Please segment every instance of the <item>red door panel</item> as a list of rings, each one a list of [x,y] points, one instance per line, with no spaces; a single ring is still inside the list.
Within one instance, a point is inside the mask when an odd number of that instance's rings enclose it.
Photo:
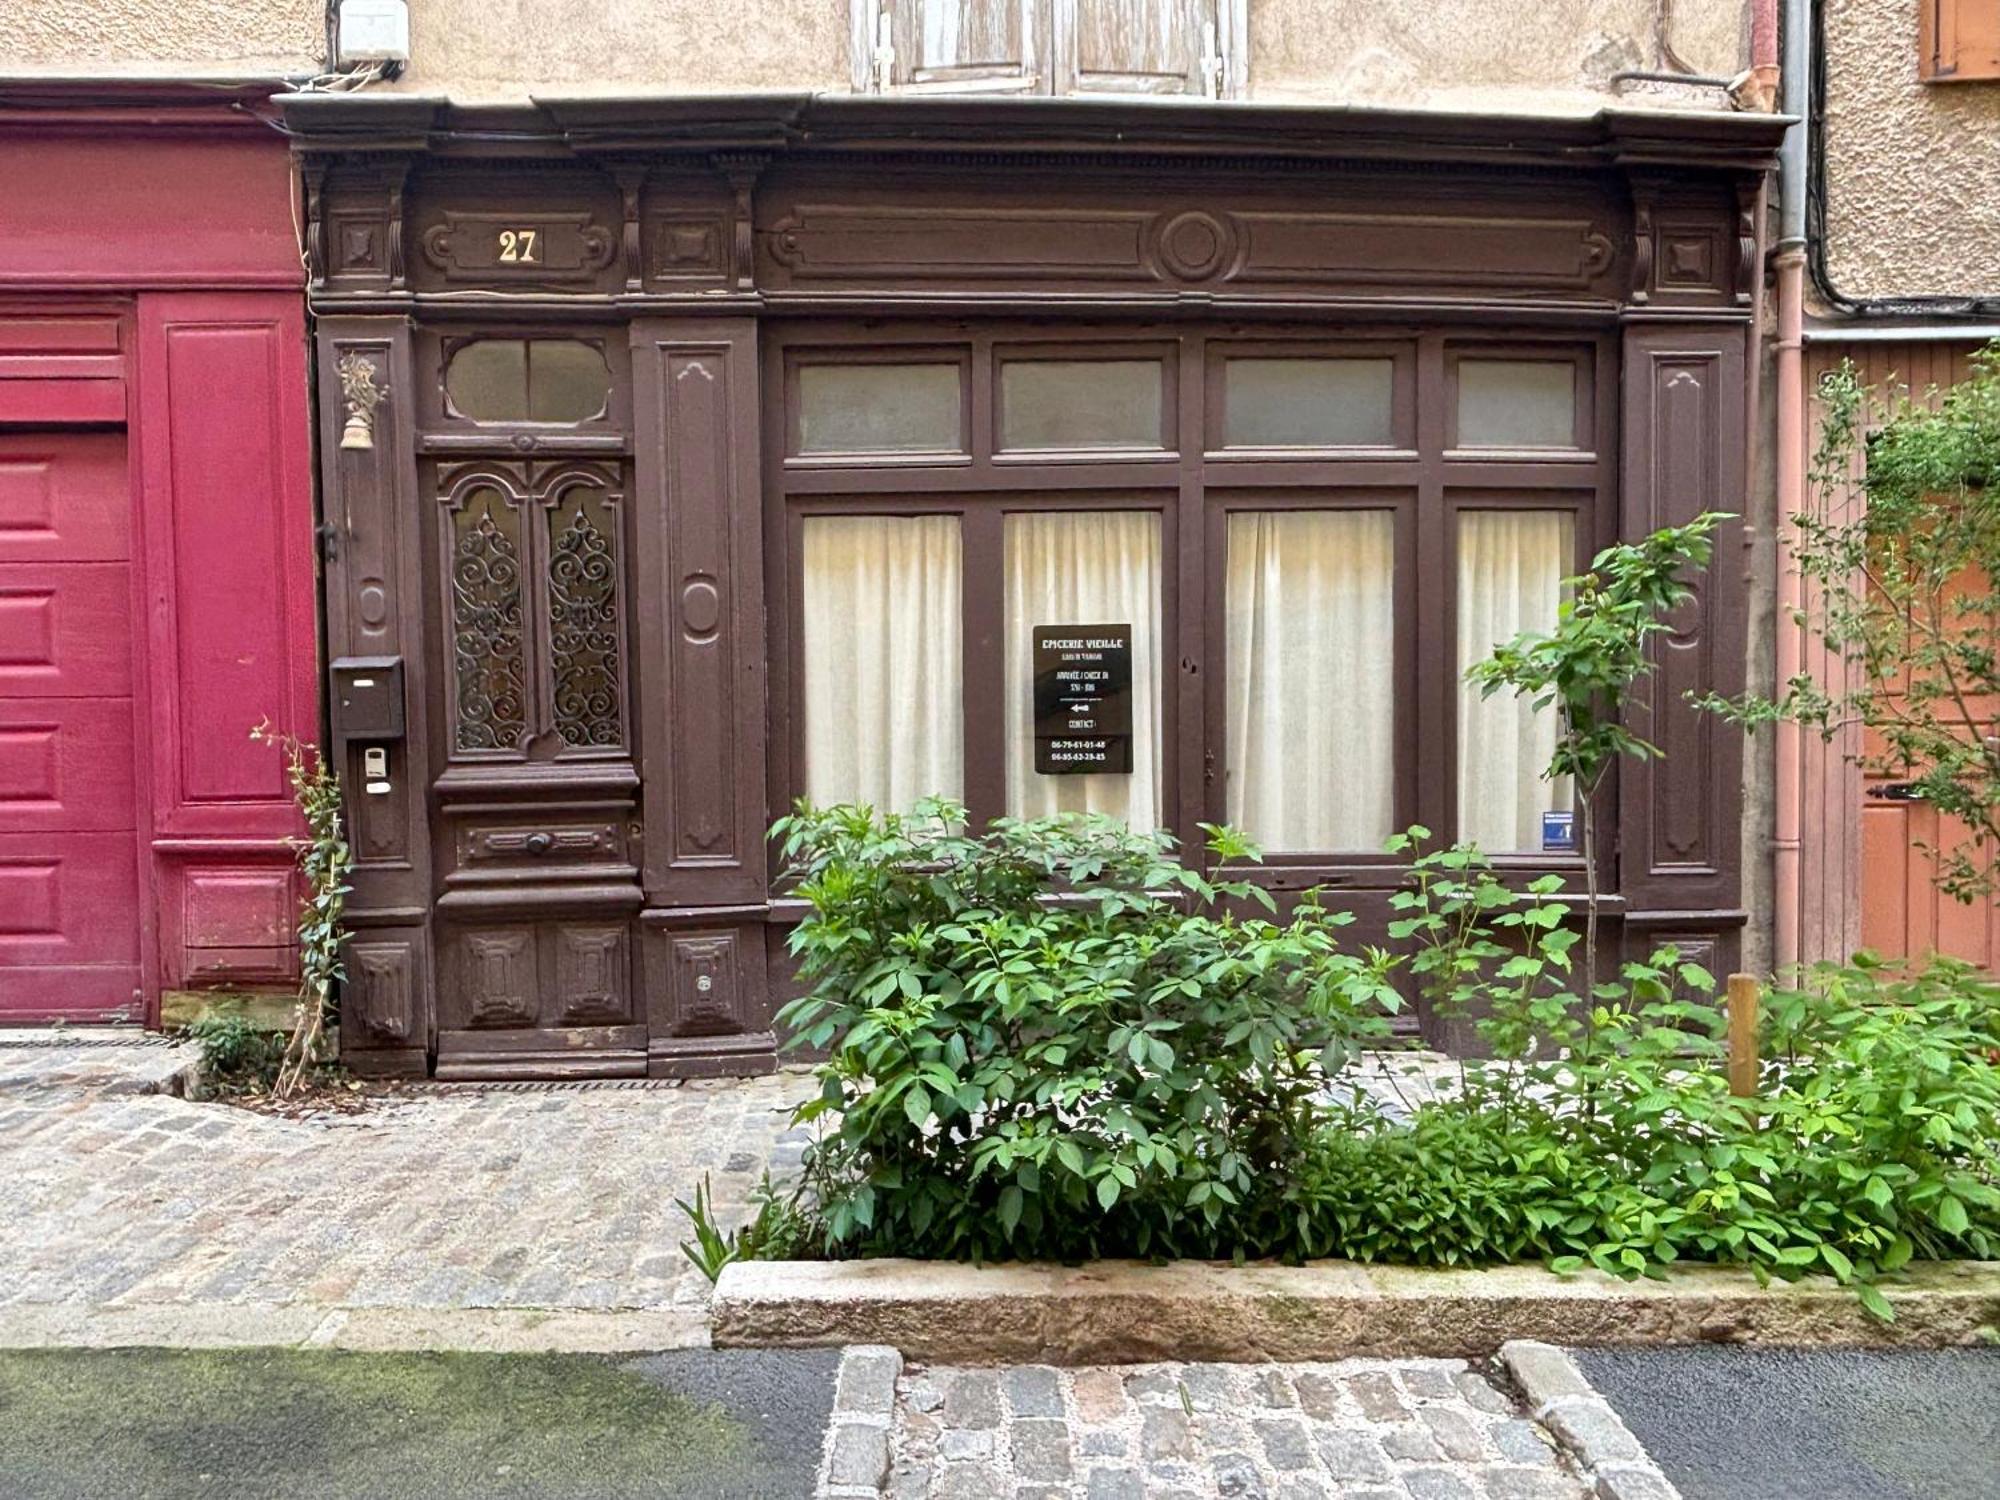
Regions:
[[[132,711],[129,699],[53,699],[0,699],[0,829],[8,832],[131,831],[134,826]]]
[[[0,432],[0,563],[43,561],[125,561],[130,553],[125,444],[116,433],[30,434]]]
[[[0,564],[0,698],[126,696],[131,692],[129,567],[123,563]]]
[[[128,480],[123,435],[97,432],[25,432],[0,435],[0,1021],[140,1015],[139,896],[134,769]]]

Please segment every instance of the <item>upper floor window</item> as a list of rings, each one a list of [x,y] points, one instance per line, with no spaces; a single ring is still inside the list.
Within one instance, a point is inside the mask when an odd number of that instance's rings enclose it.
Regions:
[[[1060,95],[1115,93],[1232,97],[1242,94],[1243,0],[853,0],[856,90],[875,92],[979,92]]]

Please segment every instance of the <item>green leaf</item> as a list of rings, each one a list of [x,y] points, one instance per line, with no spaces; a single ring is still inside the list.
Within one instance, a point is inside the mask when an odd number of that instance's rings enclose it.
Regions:
[[[1020,1220],[1023,1208],[1023,1194],[1018,1186],[1010,1184],[1001,1191],[998,1201],[998,1215],[1004,1235],[1011,1239]]]
[[[1933,1210],[1933,1218],[1940,1228],[1952,1235],[1964,1235],[1969,1227],[1969,1216],[1963,1203],[1955,1196],[1944,1194],[1939,1199]]]
[[[1856,1294],[1864,1308],[1873,1316],[1883,1323],[1893,1323],[1896,1316],[1893,1306],[1879,1289],[1871,1283],[1862,1282],[1855,1287]]]
[[[912,1084],[903,1097],[903,1110],[912,1125],[922,1128],[932,1115],[932,1102],[928,1094],[921,1085]]]
[[[1101,1209],[1107,1212],[1116,1204],[1120,1195],[1120,1183],[1108,1173],[1097,1181],[1096,1196]]]

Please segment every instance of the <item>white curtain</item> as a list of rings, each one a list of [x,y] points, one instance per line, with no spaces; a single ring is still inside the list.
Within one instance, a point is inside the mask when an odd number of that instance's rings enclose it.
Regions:
[[[960,533],[957,517],[811,516],[803,522],[803,655],[805,730],[805,794],[818,805],[860,801],[883,810],[906,811],[924,795],[963,797],[963,738]]]
[[[1542,778],[1558,735],[1555,707],[1534,711],[1531,696],[1516,697],[1504,691],[1486,699],[1462,678],[1466,668],[1490,655],[1493,647],[1523,631],[1550,632],[1555,625],[1562,581],[1573,569],[1573,521],[1568,512],[1462,511],[1458,517],[1458,664],[1461,682],[1458,721],[1458,837],[1492,853],[1531,852],[1542,849],[1542,812],[1571,808],[1569,778],[1552,783]]]
[[[1394,830],[1394,518],[1391,512],[1233,512],[1227,530],[1226,818],[1271,851],[1376,851]]]
[[[1161,545],[1159,518],[1152,512],[1020,512],[1007,514],[1005,525],[1005,655],[1008,810],[1017,817],[1041,817],[1061,811],[1102,812],[1122,817],[1134,830],[1149,831],[1161,821],[1160,617]],[[1032,631],[1036,626],[1129,624],[1132,632],[1132,774],[1040,775],[1034,769]]]

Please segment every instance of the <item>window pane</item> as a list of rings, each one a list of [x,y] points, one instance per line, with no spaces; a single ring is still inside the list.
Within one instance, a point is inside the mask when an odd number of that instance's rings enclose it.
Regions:
[[[1573,571],[1573,521],[1569,512],[1467,511],[1458,515],[1458,661],[1460,688],[1457,741],[1459,837],[1495,854],[1542,850],[1542,813],[1573,805],[1568,777],[1552,783],[1542,777],[1555,745],[1558,718],[1552,706],[1536,712],[1530,698],[1499,693],[1488,699],[1463,679],[1464,671],[1525,629],[1546,633],[1554,628],[1564,577]]]
[[[610,373],[600,350],[578,340],[535,340],[529,344],[528,420],[556,423],[579,423],[600,417],[606,409],[610,388]]]
[[[527,362],[525,341],[488,339],[466,344],[453,355],[446,376],[446,392],[454,410],[464,416],[481,420],[521,420],[527,412]]]
[[[1457,444],[1461,447],[1575,447],[1576,366],[1570,362],[1464,359],[1457,364],[1458,397]]]
[[[1384,359],[1236,358],[1225,363],[1225,443],[1229,446],[1281,447],[1386,446],[1394,442],[1392,414],[1393,361]]]
[[[803,650],[806,796],[820,805],[859,801],[885,810],[906,811],[923,796],[963,797],[963,762],[960,535],[956,517],[811,517],[803,522]]]
[[[525,421],[574,424],[602,416],[609,398],[611,376],[600,349],[571,339],[533,340],[482,339],[461,347],[452,357],[446,376],[446,390],[454,412],[477,421]]]
[[[520,512],[495,488],[483,485],[473,489],[451,516],[450,608],[452,627],[455,739],[458,750],[516,750],[524,742],[527,724],[525,630],[522,588]]]
[[[1150,512],[1009,513],[1005,523],[1005,645],[1008,812],[1017,817],[1041,817],[1064,811],[1110,813],[1145,831],[1157,826],[1161,818],[1160,619],[1161,542],[1158,517]],[[1129,625],[1133,679],[1131,696],[1132,770],[1130,774],[1043,775],[1035,771],[1032,632],[1040,625]]]
[[[800,453],[897,452],[948,452],[962,449],[960,368],[955,364],[908,364],[807,365],[798,370],[799,448]]]
[[[1233,512],[1227,531],[1226,818],[1271,851],[1377,851],[1394,830],[1394,518],[1391,512],[1295,512]]]
[[[1011,449],[1155,448],[1162,445],[1162,367],[1158,360],[1089,361],[1013,360],[1001,364],[1001,447]]]

